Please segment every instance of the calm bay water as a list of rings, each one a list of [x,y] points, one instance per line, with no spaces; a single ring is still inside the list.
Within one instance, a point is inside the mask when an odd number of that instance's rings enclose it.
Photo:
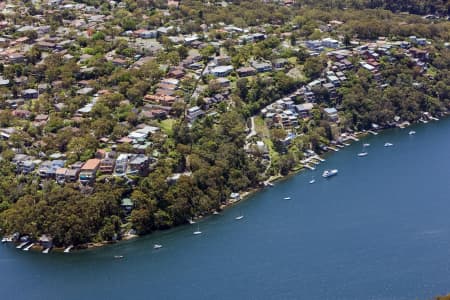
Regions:
[[[53,253],[46,255],[16,250],[12,245],[0,245],[0,299],[13,299],[243,299],[430,299],[434,296],[450,292],[450,119],[413,128],[418,132],[415,136],[408,136],[409,129],[396,129],[368,138],[329,156],[314,172],[305,172],[283,181],[219,215],[210,217],[199,223],[203,235],[194,236],[195,224],[102,248],[67,254]],[[339,168],[339,176],[325,180],[320,175],[325,168]],[[372,144],[368,149],[369,156],[362,158],[355,156],[361,149],[362,142]],[[152,249],[154,243],[161,243],[165,247],[156,251]],[[241,211],[246,217],[239,221],[234,219]],[[394,143],[394,147],[388,148],[382,146],[387,141]],[[313,174],[317,180],[315,184],[307,184]],[[124,255],[122,260],[114,260],[113,255]],[[289,195],[292,200],[282,200]]]

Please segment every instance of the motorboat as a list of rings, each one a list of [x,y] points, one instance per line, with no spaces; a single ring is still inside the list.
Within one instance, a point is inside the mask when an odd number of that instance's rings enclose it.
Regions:
[[[384,147],[391,147],[394,145],[392,143],[386,142],[384,145]]]
[[[287,200],[291,200],[291,197],[285,197],[282,199]]]
[[[199,235],[203,233],[200,231],[199,224],[198,223],[197,230],[192,233],[195,235]]]
[[[363,157],[368,155],[368,152],[361,152],[357,154],[359,157]]]
[[[161,244],[154,244],[153,249],[159,249],[163,247]]]
[[[338,174],[338,170],[337,169],[334,169],[330,170],[325,170],[322,175],[322,177],[327,178]]]
[[[416,134],[416,132],[415,131],[411,131],[407,134],[412,135]]]

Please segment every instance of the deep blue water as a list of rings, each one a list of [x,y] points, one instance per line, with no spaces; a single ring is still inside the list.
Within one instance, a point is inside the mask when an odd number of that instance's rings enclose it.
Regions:
[[[0,245],[0,299],[212,299],[430,299],[434,296],[450,292],[450,119],[414,127],[417,132],[416,136],[408,136],[409,129],[395,129],[368,138],[329,156],[314,172],[304,172],[278,183],[274,187],[261,191],[239,205],[225,211],[219,216],[211,216],[199,224],[203,235],[194,236],[195,224],[102,248],[66,254],[54,253],[47,255],[16,250],[12,245]],[[339,175],[328,180],[321,178],[320,173],[327,168],[339,168]],[[355,156],[363,143],[371,143],[368,156],[363,158]],[[164,244],[164,249],[152,250],[153,243]],[[246,216],[240,221],[233,219],[241,211]],[[394,147],[388,148],[382,146],[387,141],[394,143]],[[113,255],[125,255],[123,260],[114,260]],[[314,173],[316,184],[307,184]],[[289,195],[292,200],[282,200]]]

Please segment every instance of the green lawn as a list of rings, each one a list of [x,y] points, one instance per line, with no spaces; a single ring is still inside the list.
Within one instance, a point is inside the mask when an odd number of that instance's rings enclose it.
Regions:
[[[161,130],[168,135],[171,136],[173,132],[172,129],[175,122],[175,120],[173,119],[166,119],[160,122],[160,124]]]
[[[256,116],[254,120],[255,122],[255,129],[258,135],[262,136],[262,137],[266,138],[270,137],[269,129],[268,128],[265,123],[263,118],[260,116]]]

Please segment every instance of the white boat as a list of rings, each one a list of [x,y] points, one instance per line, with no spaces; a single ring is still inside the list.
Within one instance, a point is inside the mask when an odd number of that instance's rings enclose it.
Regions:
[[[122,255],[115,255],[114,258],[117,259],[121,259],[125,257]]]
[[[244,216],[242,215],[237,216],[235,218],[236,220],[240,220],[244,218]]]
[[[363,146],[365,147],[369,147],[371,145],[368,143],[364,143]]]
[[[315,179],[313,177],[309,182],[309,184],[311,184],[315,183]]]
[[[163,247],[161,244],[154,244],[153,249],[159,249]]]
[[[192,224],[190,225],[197,223],[191,219],[189,219],[189,224]]]
[[[287,200],[291,200],[291,197],[285,197],[282,199]]]
[[[325,170],[322,175],[322,177],[327,178],[338,174],[338,170],[337,169],[334,169],[330,170]]]
[[[44,254],[48,254],[50,250],[50,248],[46,248],[41,252]]]
[[[384,145],[384,147],[391,147],[394,145],[392,143],[386,142]]]
[[[64,253],[68,253],[72,250],[74,246],[72,245],[71,245],[65,249],[64,252]]]
[[[199,235],[203,233],[200,231],[199,224],[197,227],[197,230],[192,233],[195,235]]]
[[[416,134],[416,132],[415,131],[411,131],[407,134],[412,135]]]
[[[27,246],[24,248],[23,247],[23,251],[29,251],[31,248],[32,247],[34,246],[34,243],[31,243],[31,244]]]
[[[17,249],[21,249],[30,242],[27,241],[25,242],[20,243],[18,246],[16,246]]]
[[[368,155],[368,152],[361,152],[357,154],[359,157],[363,157]]]
[[[12,237],[3,237],[1,241],[2,243],[11,242],[12,242],[13,238],[12,240]]]
[[[213,215],[219,215],[220,214],[216,209],[213,213]]]

